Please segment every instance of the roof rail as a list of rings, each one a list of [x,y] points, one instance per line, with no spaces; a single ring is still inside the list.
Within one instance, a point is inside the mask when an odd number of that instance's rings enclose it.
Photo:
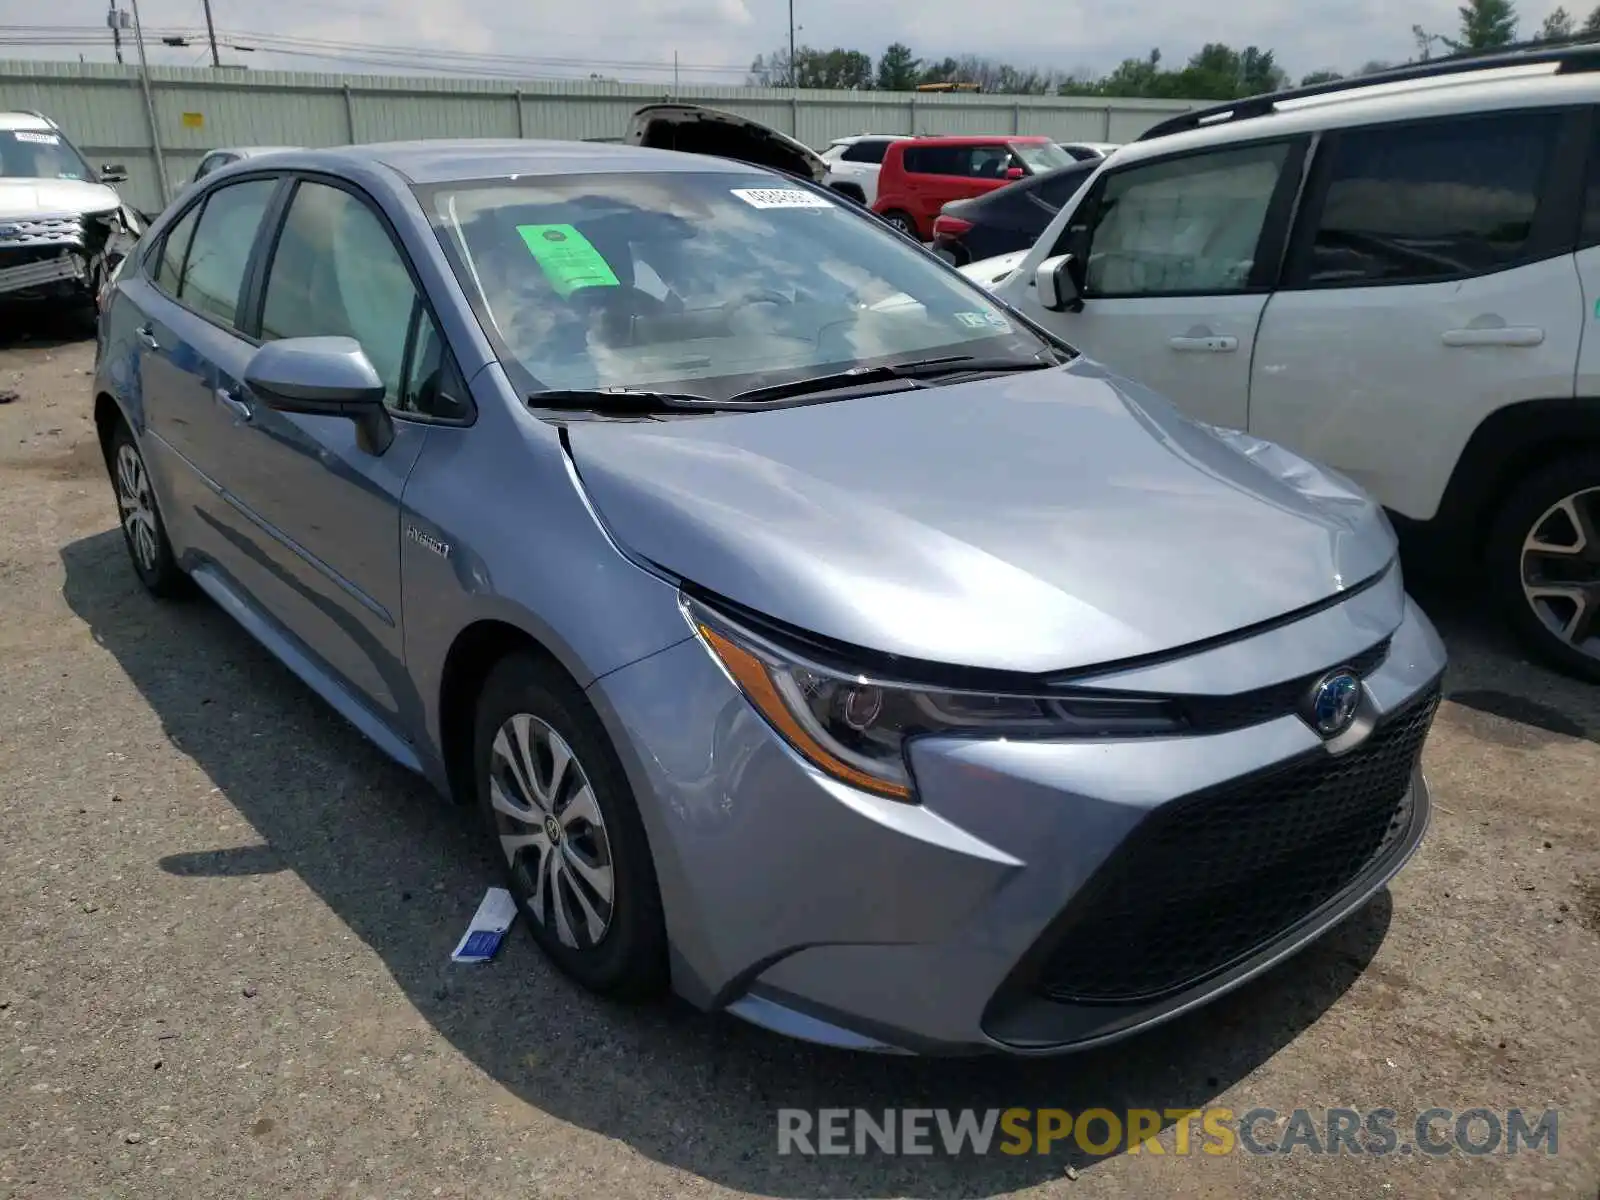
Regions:
[[[1279,103],[1387,84],[1528,65],[1556,64],[1558,74],[1600,71],[1600,35],[1590,33],[1567,38],[1531,42],[1517,48],[1483,52],[1466,52],[1359,76],[1253,96],[1194,110],[1154,124],[1136,139],[1140,141],[1228,122],[1271,114]]]

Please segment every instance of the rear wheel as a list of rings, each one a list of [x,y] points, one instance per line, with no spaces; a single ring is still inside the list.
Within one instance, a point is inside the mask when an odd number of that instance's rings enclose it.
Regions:
[[[134,569],[146,589],[156,596],[170,598],[185,594],[190,582],[178,565],[165,529],[157,498],[140,450],[126,424],[119,421],[112,435],[108,455],[108,468],[118,503],[121,528]]]
[[[643,998],[659,993],[667,983],[666,937],[656,877],[644,829],[624,772],[605,731],[578,689],[553,665],[525,654],[503,660],[491,673],[479,702],[475,733],[475,757],[479,803],[505,867],[506,883],[538,943],[559,968],[592,991],[625,999]]]
[[[1531,473],[1515,487],[1494,524],[1486,551],[1491,584],[1509,621],[1530,651],[1561,671],[1600,683],[1600,452],[1591,451],[1554,462]]]
[[[890,210],[882,214],[884,221],[906,236],[919,241],[920,239],[914,219],[908,214],[899,210]]]

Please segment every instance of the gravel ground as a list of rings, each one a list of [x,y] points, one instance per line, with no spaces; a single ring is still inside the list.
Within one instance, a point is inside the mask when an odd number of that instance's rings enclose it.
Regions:
[[[1424,596],[1452,647],[1448,693],[1425,757],[1438,807],[1427,845],[1389,891],[1321,943],[1242,992],[1160,1031],[1101,1053],[1040,1062],[883,1060],[815,1050],[670,1004],[628,1011],[585,997],[553,972],[526,936],[515,936],[488,967],[450,966],[447,957],[492,873],[474,825],[388,762],[207,602],[163,605],[143,595],[127,565],[88,412],[92,347],[0,314],[0,419],[0,1158],[0,1196],[351,1197],[772,1195],[777,1196],[1561,1196],[1595,1200],[1600,1182],[1600,692],[1527,666],[1491,625],[1442,597]],[[888,1157],[779,1157],[778,1107],[1248,1108],[1391,1107],[1408,1116],[1425,1107],[1560,1110],[1558,1153],[1446,1157],[1180,1156],[1169,1128],[1160,1154]]]

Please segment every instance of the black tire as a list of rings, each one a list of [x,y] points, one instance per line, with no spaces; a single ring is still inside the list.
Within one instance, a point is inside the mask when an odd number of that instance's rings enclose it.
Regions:
[[[831,190],[851,201],[864,207],[866,206],[864,190],[857,185],[848,183],[837,183],[829,185]]]
[[[510,890],[535,941],[559,969],[595,993],[623,1000],[644,1000],[660,994],[668,983],[667,942],[658,886],[649,844],[626,775],[606,732],[579,689],[553,663],[519,653],[501,661],[490,673],[478,702],[474,739],[474,767],[478,804]],[[546,893],[542,906],[536,906],[536,873],[544,852],[524,847],[514,865],[501,847],[502,819],[491,800],[491,777],[499,768],[494,743],[503,726],[524,713],[542,723],[564,740],[588,785],[600,812],[614,892],[604,933],[589,945],[567,945],[552,926],[554,893]],[[570,890],[578,886],[576,874],[557,886],[567,888],[567,912],[575,913]]]
[[[118,519],[133,568],[144,587],[153,595],[166,599],[182,598],[191,592],[191,581],[179,566],[169,540],[157,498],[140,449],[127,425],[119,420],[112,434],[107,454],[108,474],[118,506]],[[147,542],[139,529],[143,522],[130,511],[130,502],[143,504],[149,519]],[[123,461],[130,454],[137,464],[137,479],[123,477]],[[135,494],[124,494],[130,486]]]
[[[905,236],[920,244],[921,239],[914,218],[904,211],[891,209],[886,211],[882,214],[883,220]]]
[[[1588,492],[1583,505],[1597,531],[1600,524],[1600,451],[1588,450],[1540,467],[1523,478],[1512,490],[1495,518],[1485,548],[1485,563],[1490,589],[1515,633],[1530,653],[1563,673],[1592,682],[1600,682],[1600,616],[1591,627],[1587,651],[1568,641],[1553,625],[1568,618],[1564,600],[1550,605],[1550,623],[1542,619],[1524,590],[1524,543],[1537,531],[1543,540],[1558,545],[1577,544],[1577,533],[1564,513],[1546,516],[1566,498]],[[1572,582],[1586,577],[1594,588],[1591,606],[1600,606],[1600,537],[1592,537],[1586,552],[1557,563],[1541,576],[1555,582]]]

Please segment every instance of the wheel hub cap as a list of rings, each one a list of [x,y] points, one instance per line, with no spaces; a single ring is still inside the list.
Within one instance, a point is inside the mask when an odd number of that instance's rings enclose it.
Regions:
[[[148,571],[154,571],[158,564],[158,546],[155,510],[148,477],[139,454],[133,446],[125,444],[119,448],[116,466],[116,487],[124,532],[139,565]]]
[[[1524,542],[1521,563],[1521,580],[1525,599],[1541,622],[1560,639],[1587,656],[1600,659],[1600,486],[1573,493],[1554,504],[1535,522]]]
[[[601,942],[610,927],[614,902],[613,861],[605,823],[586,772],[560,734],[537,717],[520,713],[505,721],[494,738],[490,768],[490,800],[502,849],[525,894],[531,914],[565,946],[584,950]]]

